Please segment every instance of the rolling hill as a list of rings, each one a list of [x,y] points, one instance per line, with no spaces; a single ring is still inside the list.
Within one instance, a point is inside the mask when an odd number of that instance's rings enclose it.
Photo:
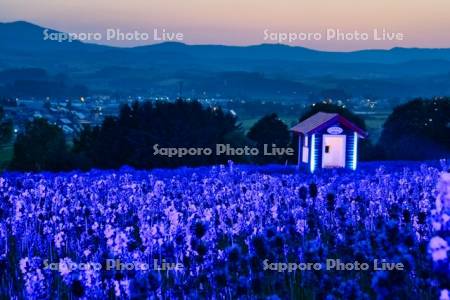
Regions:
[[[186,93],[190,96],[206,95],[230,97],[261,98],[301,98],[331,88],[343,89],[350,95],[371,95],[375,97],[402,97],[425,96],[450,94],[450,88],[447,82],[450,72],[450,49],[419,49],[395,48],[388,50],[368,50],[349,52],[328,52],[276,44],[265,44],[245,47],[214,45],[188,45],[174,42],[129,48],[114,47],[87,43],[78,41],[68,42],[44,40],[44,28],[30,23],[20,21],[9,23],[0,23],[0,40],[5,42],[0,44],[0,70],[27,68],[40,68],[52,74],[63,73],[75,83],[86,85],[92,90],[112,92],[166,94],[170,96],[178,90],[179,82],[183,82]]]

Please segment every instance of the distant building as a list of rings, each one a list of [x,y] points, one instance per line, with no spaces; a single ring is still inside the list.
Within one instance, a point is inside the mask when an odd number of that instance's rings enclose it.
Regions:
[[[74,133],[74,130],[70,127],[66,125],[63,125],[62,129],[66,135],[70,135]]]
[[[80,120],[84,120],[86,117],[83,113],[79,112],[73,112],[74,115]]]
[[[319,112],[293,127],[291,131],[299,137],[298,146],[299,150],[298,157],[298,167],[305,166],[311,173],[320,168],[346,168],[356,170],[358,159],[358,140],[367,137],[367,133],[348,120],[336,113],[327,113]]]

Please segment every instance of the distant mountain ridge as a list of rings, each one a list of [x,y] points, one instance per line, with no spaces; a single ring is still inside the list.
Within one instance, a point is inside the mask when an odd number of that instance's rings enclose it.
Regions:
[[[394,95],[408,95],[412,93],[419,95],[430,93],[448,93],[450,88],[442,83],[441,77],[447,78],[450,73],[450,49],[395,48],[388,50],[364,50],[349,52],[331,52],[315,50],[302,47],[274,44],[265,44],[249,46],[197,45],[169,42],[129,48],[115,47],[77,41],[63,42],[44,40],[43,32],[46,28],[23,21],[0,24],[0,70],[23,68],[41,68],[53,73],[61,72],[68,75],[76,82],[100,89],[149,90],[159,93],[178,90],[177,86],[180,81],[185,82],[185,88],[193,94],[200,93],[220,94],[226,96],[246,96],[250,94],[261,96],[258,86],[267,85],[272,86],[272,90],[263,89],[267,95],[271,97],[287,93],[294,97],[327,88],[336,88],[345,89],[349,94],[362,93],[361,88],[355,86],[355,80],[368,86],[367,91],[371,93],[389,94],[391,87]],[[428,91],[425,84],[435,84],[434,90]],[[277,85],[287,87],[286,91],[276,89]],[[246,85],[253,86],[251,90],[245,89]],[[57,30],[49,29],[49,32],[59,33]],[[380,82],[384,88],[376,88]],[[411,91],[401,91],[397,89],[408,89]]]
[[[292,46],[281,44],[264,44],[248,46],[204,45],[189,45],[177,42],[168,42],[128,48],[116,47],[86,42],[75,41],[71,42],[60,42],[43,39],[43,32],[46,28],[23,21],[7,23],[0,23],[0,39],[6,42],[0,44],[0,48],[21,49],[26,46],[30,46],[30,42],[34,43],[33,47],[49,49],[66,47],[70,49],[81,49],[103,51],[113,50],[126,51],[131,53],[160,52],[183,53],[192,56],[233,58],[258,59],[275,59],[305,61],[312,60],[334,62],[379,62],[394,63],[404,62],[412,60],[450,60],[450,48],[439,49],[425,48],[402,48],[398,47],[387,50],[362,50],[346,52],[321,51],[297,46]],[[49,32],[61,32],[50,28]]]

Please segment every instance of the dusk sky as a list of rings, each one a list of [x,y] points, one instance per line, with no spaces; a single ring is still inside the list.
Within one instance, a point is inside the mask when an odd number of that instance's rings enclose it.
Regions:
[[[187,1],[173,0],[133,0],[121,1],[98,0],[0,0],[0,22],[23,20],[67,32],[98,32],[103,33],[108,29],[118,29],[124,32],[137,30],[151,34],[152,39],[147,41],[135,41],[102,40],[102,43],[125,46],[130,46],[155,43],[153,30],[183,33],[183,42],[190,44],[208,44],[249,45],[265,43],[275,43],[276,40],[265,38],[265,33],[322,33],[321,37],[316,39],[288,41],[283,43],[325,50],[349,50],[373,48],[410,47],[445,48],[450,47],[450,2],[446,0],[366,0],[316,0],[312,1],[286,0],[271,1],[267,0],[191,0]],[[347,33],[368,33],[369,39],[356,41],[328,39],[326,34],[327,30],[338,30]],[[384,29],[391,33],[403,34],[403,39],[387,40],[375,40],[372,32],[376,29],[379,33]]]

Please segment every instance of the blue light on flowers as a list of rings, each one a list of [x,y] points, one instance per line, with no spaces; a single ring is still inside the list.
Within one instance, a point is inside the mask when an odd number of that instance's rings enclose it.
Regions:
[[[315,170],[316,157],[315,148],[315,135],[314,133],[311,137],[311,155],[310,170],[312,174]]]
[[[357,166],[358,147],[358,136],[356,132],[355,131],[354,136],[353,150],[352,165],[352,170],[356,170]]]
[[[372,295],[385,299],[416,299],[417,290],[422,289],[420,298],[437,299],[436,294],[446,299],[449,280],[447,228],[450,174],[442,175],[441,169],[418,162],[369,162],[358,164],[358,171],[338,170],[325,170],[315,173],[313,181],[309,172],[298,172],[283,165],[234,165],[230,162],[227,166],[171,169],[137,170],[130,168],[63,173],[15,173],[3,172],[0,176],[0,249],[5,250],[0,256],[2,286],[9,286],[0,291],[1,299],[82,298],[151,298],[158,294],[183,295],[188,299],[205,298],[284,298],[292,292],[292,287],[304,285],[311,293],[311,298],[371,299]],[[326,270],[327,258],[338,258],[341,264],[367,263],[370,271],[335,272],[336,268]],[[320,140],[311,135],[311,170],[315,169],[320,157]],[[375,258],[384,266],[400,263],[405,264],[407,272],[375,271]],[[308,263],[320,265],[324,276],[316,276],[308,270]],[[439,198],[430,200],[436,190]],[[294,272],[301,272],[303,277],[293,276]],[[314,288],[327,285],[327,290]],[[433,201],[437,207],[432,214]]]

